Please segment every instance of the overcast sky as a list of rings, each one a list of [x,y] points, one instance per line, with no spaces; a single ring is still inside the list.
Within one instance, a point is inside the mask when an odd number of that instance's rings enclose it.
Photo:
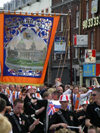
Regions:
[[[3,7],[3,3],[4,4],[11,1],[12,0],[0,0],[0,7]]]

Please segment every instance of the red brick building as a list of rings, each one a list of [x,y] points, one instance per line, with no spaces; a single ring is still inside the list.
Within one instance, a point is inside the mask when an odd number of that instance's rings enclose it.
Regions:
[[[100,64],[100,0],[81,0],[81,26],[82,24],[81,29],[81,34],[85,34],[88,35],[88,49],[92,49],[90,50],[95,49],[96,51],[96,64]],[[99,81],[99,75],[100,77],[99,70],[96,71],[98,72],[95,72],[99,74],[96,74],[96,76],[98,79]],[[91,84],[91,77],[89,78],[87,77],[90,84]],[[84,80],[86,79],[85,77]]]

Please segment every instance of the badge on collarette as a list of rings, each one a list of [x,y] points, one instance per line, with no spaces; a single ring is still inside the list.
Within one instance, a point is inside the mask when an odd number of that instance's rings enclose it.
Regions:
[[[25,120],[22,120],[22,125],[25,125]]]
[[[73,121],[73,116],[70,116],[70,120]]]

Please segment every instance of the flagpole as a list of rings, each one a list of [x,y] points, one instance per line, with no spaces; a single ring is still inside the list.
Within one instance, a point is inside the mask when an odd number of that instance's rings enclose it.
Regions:
[[[45,125],[46,123],[45,128],[45,133],[48,133],[48,125],[49,119],[48,112],[49,102],[48,100],[46,111],[46,120],[44,121],[46,121]]]
[[[0,10],[0,13],[13,13],[18,14],[23,13],[21,14],[33,15],[31,14],[35,15],[39,14],[37,15],[45,15],[56,16],[54,15],[58,16],[60,15],[63,16],[68,16],[68,14],[64,13],[42,13],[30,12],[16,11],[4,10]]]
[[[70,26],[68,27],[70,27],[69,31],[70,31],[69,35],[70,34],[69,42],[70,40],[70,84],[72,85],[73,74],[72,71],[72,42],[71,33],[72,35],[71,30],[71,8],[69,11],[69,20]],[[72,104],[71,102],[72,108],[72,110],[74,110],[73,99],[73,91],[72,89],[71,96],[71,100]]]

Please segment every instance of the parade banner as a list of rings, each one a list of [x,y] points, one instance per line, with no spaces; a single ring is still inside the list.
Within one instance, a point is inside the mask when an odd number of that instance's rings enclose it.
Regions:
[[[44,82],[47,67],[50,54],[55,35],[57,27],[59,20],[59,16],[54,16],[46,15],[48,16],[42,15],[32,15],[34,14],[29,15],[25,14],[26,15],[15,13],[1,13],[0,16],[0,56],[1,70],[1,74],[0,81],[4,83],[10,83],[29,84],[43,84]]]

